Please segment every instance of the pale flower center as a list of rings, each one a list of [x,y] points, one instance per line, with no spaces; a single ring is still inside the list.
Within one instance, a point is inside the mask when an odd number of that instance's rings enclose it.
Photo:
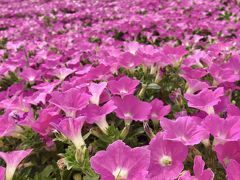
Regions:
[[[126,94],[128,91],[124,89],[121,89],[120,92],[122,94]]]
[[[128,112],[126,113],[124,113],[125,119],[132,119],[132,114]]]
[[[127,179],[128,173],[129,172],[125,169],[120,167],[118,167],[112,172],[114,173],[112,173],[115,178],[115,180],[123,180]]]
[[[165,167],[166,166],[171,166],[172,164],[172,158],[170,156],[164,155],[160,158],[159,162],[160,164],[160,165]]]

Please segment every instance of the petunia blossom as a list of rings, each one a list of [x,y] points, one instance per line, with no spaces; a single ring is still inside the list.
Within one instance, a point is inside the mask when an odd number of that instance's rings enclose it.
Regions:
[[[152,107],[150,115],[150,119],[155,120],[160,120],[171,111],[171,106],[169,105],[164,106],[163,102],[160,100],[156,98],[150,102]]]
[[[228,175],[226,175],[228,180],[236,180],[240,179],[240,163],[234,160],[231,160],[228,165],[226,169],[226,174]]]
[[[195,155],[193,168],[194,176],[191,176],[189,171],[188,171],[183,175],[179,177],[179,180],[192,180],[190,179],[196,180],[194,179],[199,180],[201,179],[206,180],[213,180],[214,176],[214,174],[210,168],[204,169],[205,163],[202,158],[201,156],[196,156]]]
[[[64,111],[67,117],[76,117],[76,112],[86,107],[89,102],[91,96],[83,91],[82,89],[72,88],[68,90],[64,92],[55,91],[51,94],[52,98],[48,101],[52,104],[53,104]]]
[[[214,105],[217,105],[220,101],[220,97],[224,95],[224,89],[220,87],[221,88],[218,88],[213,91],[210,90],[206,88],[201,91],[197,94],[190,94],[186,93],[184,96],[188,102],[188,106],[191,107],[204,111],[209,114],[214,114]]]
[[[126,95],[133,94],[135,92],[137,85],[138,87],[139,82],[140,81],[136,80],[130,78],[126,76],[125,76],[123,77],[122,77],[117,80],[112,80],[108,82],[108,88],[113,95],[120,95],[122,97]]]
[[[83,116],[78,116],[80,117],[73,119],[75,118],[66,118],[61,120],[60,123],[56,124],[57,123],[51,123],[51,124],[54,128],[65,136],[70,140],[71,140],[77,149],[81,149],[85,144],[84,140],[82,136],[82,128],[85,122],[85,119],[87,119]]]
[[[111,113],[112,112],[116,109],[116,107],[113,102],[113,101],[110,100],[102,106],[98,106],[94,104],[90,104],[84,109],[83,109],[82,113],[85,117],[86,115],[86,122],[90,124],[96,123],[102,131],[106,133],[106,129],[107,130],[109,126],[106,120],[106,115]]]
[[[148,172],[148,168],[150,160],[150,152],[147,148],[143,147],[131,148],[125,144],[125,143],[120,140],[118,140],[111,144],[107,147],[106,151],[101,151],[97,152],[97,154],[90,159],[91,166],[94,170],[94,171],[100,175],[102,180],[147,180],[146,176]]]
[[[107,84],[107,82],[102,82],[100,83],[91,83],[88,88],[89,88],[89,91],[92,95],[91,99],[90,97],[90,102],[93,104],[99,105],[100,97],[100,96],[105,88],[106,88]]]
[[[139,100],[136,96],[132,95],[127,95],[122,98],[118,97],[114,97],[113,100],[116,107],[117,105],[117,109],[115,111],[116,115],[120,118],[124,119],[125,120],[130,120],[141,121],[148,120],[151,109],[152,108],[150,103]]]
[[[5,171],[6,176],[6,180],[12,180],[12,179],[17,167],[23,159],[29,155],[32,151],[32,149],[29,149],[25,150],[20,150],[8,152],[0,152],[0,158],[2,158],[6,163],[6,173]]]
[[[157,180],[166,178],[169,179],[173,179],[177,178],[184,167],[182,162],[186,159],[188,152],[188,148],[180,142],[176,142],[168,140],[164,140],[163,135],[162,133],[158,133],[151,141],[149,145],[149,149],[151,152],[149,171],[149,179],[153,180]]]
[[[227,142],[224,144],[219,144],[214,147],[214,151],[216,152],[217,156],[218,159],[221,164],[225,167],[229,164],[230,160],[233,159],[240,163],[240,142],[238,141],[233,141],[231,142]]]
[[[182,116],[184,117],[179,117],[174,121],[166,119],[163,119],[160,123],[164,131],[164,139],[170,140],[178,142],[182,142],[185,145],[193,145],[198,144],[203,140],[207,139],[209,137],[209,133],[200,125],[199,124],[199,118],[195,117],[187,116]]]
[[[228,117],[225,119],[218,117],[220,116],[215,115],[211,115],[207,117],[206,117],[204,121],[202,123],[205,128],[214,136],[214,143],[215,145],[219,143],[224,143],[227,141],[235,141],[240,140],[240,124],[239,117],[237,116],[232,116]]]
[[[0,166],[0,180],[4,180],[5,178],[5,168]]]

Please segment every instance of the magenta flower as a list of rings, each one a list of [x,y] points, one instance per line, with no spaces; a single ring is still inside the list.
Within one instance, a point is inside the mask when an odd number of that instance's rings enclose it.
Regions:
[[[160,120],[171,111],[171,106],[169,105],[164,106],[163,102],[160,100],[155,98],[155,99],[150,102],[152,106],[152,107],[150,115],[150,119],[155,120]]]
[[[57,123],[61,120],[59,119],[60,117],[58,111],[55,110],[56,107],[52,108],[46,108],[42,110],[39,112],[39,116],[37,120],[32,122],[32,124],[31,126],[34,131],[38,133],[42,136],[46,136],[51,132],[52,126],[51,128],[50,123]]]
[[[81,131],[86,119],[84,116],[81,116],[75,119],[71,118],[66,118],[62,120],[61,121],[61,122],[57,124],[53,123],[51,123],[53,127],[70,140],[71,140],[77,149],[81,149],[85,144],[84,139],[83,139]]]
[[[120,118],[124,119],[125,120],[130,120],[141,121],[148,120],[148,119],[151,109],[152,108],[150,103],[144,102],[140,100],[136,97],[133,95],[127,95],[122,98],[118,97],[113,98],[114,103],[117,108],[115,111],[116,115]]]
[[[63,81],[65,78],[71,74],[72,74],[76,71],[75,70],[64,67],[60,68],[58,68],[54,70],[52,74],[58,78],[59,79]]]
[[[112,80],[108,82],[108,88],[113,95],[120,95],[122,97],[126,95],[133,94],[134,94],[135,91],[137,86],[138,86],[139,82],[140,81],[136,80],[130,78],[126,76],[124,76],[117,80]]]
[[[90,102],[93,104],[99,105],[100,97],[100,96],[106,87],[107,86],[107,82],[102,82],[98,84],[96,83],[91,83],[88,88],[89,88],[89,91],[92,95],[91,99],[90,97]]]
[[[24,79],[24,80],[29,82],[33,82],[37,80],[38,80],[41,75],[40,71],[39,70],[35,70],[31,68],[27,68],[23,70],[24,71],[20,73],[20,77]]]
[[[240,163],[234,160],[231,160],[228,165],[226,169],[227,179],[230,180],[236,180],[240,179]]]
[[[143,180],[147,179],[146,176],[148,172],[147,170],[149,165],[150,157],[150,152],[146,148],[142,147],[133,148],[133,149],[128,146],[123,142],[119,140],[109,145],[106,151],[100,151],[94,156],[90,159],[91,166],[95,171],[97,173],[100,175],[102,180],[125,180],[136,179]]]
[[[5,168],[0,166],[0,180],[4,180],[5,178]]]
[[[0,157],[5,161],[7,165],[6,166],[6,173],[5,171],[6,176],[6,180],[12,180],[12,179],[17,167],[24,158],[29,155],[32,151],[32,149],[28,149],[26,150],[21,150],[9,152],[0,152]]]
[[[225,119],[221,118],[216,115],[211,115],[207,117],[206,117],[204,121],[202,123],[205,128],[214,136],[214,143],[215,145],[219,143],[224,143],[227,141],[235,141],[240,140],[240,124],[239,117],[235,116],[228,117]]]
[[[226,142],[225,144],[218,144],[214,149],[217,155],[219,161],[225,168],[229,163],[232,158],[233,159],[240,163],[240,142],[238,141],[234,141],[230,142]]]
[[[182,116],[184,117],[179,117],[174,121],[166,119],[164,119],[160,122],[162,127],[164,131],[164,139],[180,142],[181,142],[185,145],[193,145],[198,144],[203,140],[208,138],[209,137],[209,133],[201,126],[200,126],[198,122],[199,118],[195,117],[187,116]]]
[[[188,106],[191,107],[198,109],[199,109],[208,113],[209,114],[214,114],[214,110],[213,106],[217,105],[221,100],[220,101],[220,97],[224,95],[224,89],[220,87],[213,91],[210,90],[205,88],[197,94],[189,94],[187,93],[184,95],[185,97],[188,101]]]
[[[151,141],[149,145],[149,148],[151,152],[149,171],[149,179],[154,180],[158,180],[164,178],[162,177],[166,177],[166,179],[173,179],[177,178],[184,167],[183,162],[187,156],[188,152],[188,148],[181,143],[179,142],[175,142],[163,139],[163,135],[162,133],[158,133]]]
[[[199,179],[206,180],[213,180],[214,176],[214,174],[210,168],[204,170],[205,163],[202,158],[201,156],[195,156],[194,161],[193,172],[194,170],[194,176],[191,176],[189,171],[179,178],[179,180],[186,180],[197,179],[201,180]]]
[[[10,118],[9,117],[9,113],[5,113],[4,115],[0,116],[0,125],[1,123],[0,130],[0,138],[6,136],[10,136],[15,132],[16,128],[16,124],[14,120]]]
[[[209,84],[205,82],[203,82],[199,80],[195,79],[185,78],[188,84],[188,88],[186,93],[190,94],[194,94],[196,92],[206,88],[209,88]]]
[[[52,98],[48,101],[52,104],[53,104],[64,111],[67,117],[76,117],[76,112],[86,107],[89,102],[89,100],[91,96],[83,91],[82,89],[73,88],[64,92],[54,91],[52,94]]]
[[[113,102],[114,101],[110,101],[108,102],[102,106],[101,107],[94,104],[90,104],[84,109],[83,109],[82,113],[85,117],[86,115],[86,122],[90,124],[96,123],[102,131],[106,133],[106,131],[108,128],[109,127],[107,122],[106,119],[106,115],[111,113],[112,112],[116,109],[116,107]]]

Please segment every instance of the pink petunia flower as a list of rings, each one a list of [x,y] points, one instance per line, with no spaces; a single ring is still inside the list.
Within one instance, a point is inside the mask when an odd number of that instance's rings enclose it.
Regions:
[[[164,106],[164,105],[162,101],[156,98],[155,99],[150,102],[150,103],[152,107],[150,115],[150,119],[155,120],[160,120],[171,111],[171,106],[169,105]]]
[[[90,93],[92,94],[92,97],[90,98],[90,102],[93,104],[99,105],[100,97],[107,85],[107,82],[102,82],[100,83],[91,83],[88,88]]]
[[[0,157],[5,161],[7,165],[6,166],[6,173],[5,171],[6,176],[6,180],[10,180],[12,179],[17,167],[23,159],[29,155],[32,151],[32,149],[28,149],[26,150],[21,150],[9,152],[0,152]]]
[[[57,124],[53,123],[51,123],[52,126],[61,133],[65,136],[70,140],[71,140],[77,149],[81,149],[85,144],[84,139],[83,139],[81,131],[86,119],[84,116],[81,116],[75,119],[71,118],[66,118],[62,120],[61,121],[61,122]]]
[[[117,109],[115,111],[116,115],[120,118],[124,119],[125,120],[130,120],[141,121],[148,120],[148,119],[151,109],[152,108],[150,103],[144,102],[140,100],[136,97],[133,95],[127,95],[122,98],[118,97],[114,97],[113,100],[116,107],[117,105]]]
[[[149,150],[146,149],[148,148],[141,147],[133,148],[133,149],[128,146],[123,142],[119,140],[109,145],[106,151],[100,151],[94,156],[90,159],[91,166],[95,171],[97,173],[100,175],[102,180],[138,180],[147,180],[146,176],[148,172],[147,170],[149,165],[150,158],[150,154]]]
[[[53,104],[64,111],[67,117],[76,117],[76,115],[77,111],[82,109],[86,107],[89,102],[91,96],[83,91],[82,89],[73,88],[63,92],[55,91],[51,94],[52,96],[52,98],[48,101],[52,104]]]
[[[221,98],[224,94],[224,89],[220,87],[213,91],[210,90],[206,88],[201,91],[197,94],[189,94],[187,93],[184,95],[185,97],[188,101],[188,106],[191,107],[204,111],[209,114],[214,114],[214,106],[218,104],[220,101],[220,96]]]
[[[5,168],[0,166],[0,180],[5,180]]]
[[[76,70],[70,69],[71,68],[61,67],[63,68],[58,68],[53,71],[52,74],[62,81],[68,76],[74,73]]]
[[[126,76],[124,76],[117,80],[112,80],[108,82],[108,88],[113,95],[121,95],[119,96],[124,97],[125,95],[134,94],[135,91],[137,86],[138,86],[139,82],[140,81],[136,80],[130,78]]]
[[[217,144],[219,145],[215,146],[214,150],[216,153],[219,161],[225,168],[229,163],[231,159],[233,159],[240,163],[240,142],[238,141],[234,141],[230,142],[226,142],[225,144]]]
[[[90,124],[96,123],[102,131],[106,133],[106,129],[107,130],[109,126],[106,120],[106,115],[111,113],[112,112],[116,109],[116,107],[113,102],[111,100],[102,106],[101,107],[94,104],[90,104],[84,109],[83,109],[82,113],[85,117],[86,115],[86,122]]]
[[[20,73],[20,77],[24,79],[24,80],[29,82],[33,82],[37,80],[39,80],[39,79],[41,75],[40,71],[39,70],[35,70],[31,68],[27,68],[23,70],[24,71]]]
[[[179,142],[175,142],[163,139],[163,135],[162,133],[158,133],[151,141],[149,145],[149,149],[151,152],[149,171],[149,179],[154,180],[165,179],[163,178],[169,179],[173,179],[177,178],[184,167],[183,162],[187,156],[188,152],[188,148],[181,143]]]
[[[180,142],[181,142],[185,145],[193,145],[198,144],[203,140],[208,138],[209,137],[209,133],[201,126],[199,124],[199,119],[198,117],[184,116],[183,117],[179,117],[174,121],[166,119],[163,119],[160,123],[164,131],[164,139]]]
[[[234,160],[231,160],[228,165],[226,169],[227,179],[230,180],[239,180],[240,178],[240,163]]]
[[[214,143],[215,145],[219,143],[224,143],[227,141],[235,141],[240,140],[240,123],[239,118],[238,116],[234,116],[228,117],[225,119],[218,117],[220,116],[215,115],[211,115],[207,117],[206,117],[204,121],[202,123],[204,128],[205,127],[214,137]]]
[[[184,175],[180,176],[179,180],[201,180],[199,179],[208,180],[213,180],[214,176],[214,174],[210,168],[204,170],[205,163],[202,158],[201,156],[195,156],[194,161],[193,172],[194,170],[194,176],[191,176],[189,171],[187,171]]]

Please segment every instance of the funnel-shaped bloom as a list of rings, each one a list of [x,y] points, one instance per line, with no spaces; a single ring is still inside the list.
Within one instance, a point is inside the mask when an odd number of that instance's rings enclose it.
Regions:
[[[239,180],[240,178],[240,163],[236,162],[238,161],[232,160],[231,160],[228,165],[226,169],[227,179],[230,180]]]
[[[149,148],[151,152],[149,171],[149,179],[154,180],[158,180],[164,178],[162,177],[166,177],[169,179],[173,179],[177,178],[184,167],[183,162],[187,156],[188,152],[188,148],[181,143],[179,142],[175,142],[167,140],[164,140],[163,137],[162,133],[158,133],[151,141],[149,145]]]
[[[5,178],[5,168],[0,166],[0,180],[4,180]]]
[[[64,92],[60,92],[56,91],[52,93],[52,97],[49,102],[52,104],[53,104],[58,107],[64,111],[67,117],[75,117],[77,111],[82,109],[86,107],[89,102],[89,100],[91,96],[83,91],[82,89],[73,88]]]
[[[53,75],[60,79],[60,80],[64,80],[66,77],[75,72],[75,70],[63,67],[64,68],[58,68],[53,71]]]
[[[27,68],[23,70],[24,71],[20,73],[20,77],[24,79],[24,80],[29,82],[33,82],[39,79],[40,75],[41,75],[40,71],[32,69],[33,68]]]
[[[94,156],[90,159],[91,166],[95,171],[97,173],[101,175],[101,179],[104,180],[134,180],[132,179],[145,180],[148,171],[147,170],[149,165],[150,155],[150,151],[143,147],[131,148],[125,144],[120,140],[119,140],[109,145],[106,151],[100,151]]]
[[[13,134],[16,128],[16,124],[13,119],[12,119],[8,117],[9,115],[10,114],[6,113],[2,116],[0,116],[0,138],[5,136],[9,136]]]
[[[102,106],[101,107],[94,104],[89,104],[82,112],[85,117],[86,115],[86,122],[90,124],[96,123],[103,132],[106,132],[107,128],[109,127],[106,120],[106,115],[111,113],[112,112],[116,109],[116,107],[113,102],[114,101],[110,101],[108,102]]]
[[[122,97],[126,95],[133,94],[135,92],[137,85],[138,87],[139,82],[140,81],[136,80],[130,78],[126,76],[124,76],[117,80],[112,80],[108,82],[108,88],[112,94],[116,95],[120,95]]]
[[[195,95],[194,94],[190,94],[186,93],[185,96],[185,97],[188,101],[188,106],[191,107],[199,109],[208,113],[208,114],[212,114],[214,113],[214,109],[213,106],[217,105],[221,100],[220,101],[220,97],[224,95],[224,89],[220,87],[213,91],[210,90],[205,88],[202,91]]]
[[[162,101],[158,99],[155,99],[152,101],[151,102],[152,107],[150,115],[150,119],[155,120],[160,120],[171,111],[171,106],[169,105],[164,106],[163,102]]]
[[[193,94],[198,91],[206,88],[209,88],[209,84],[205,82],[195,79],[186,78],[187,84],[188,82],[188,86],[187,93],[189,94]]]
[[[92,95],[92,97],[90,99],[91,103],[94,104],[99,105],[100,97],[100,96],[105,88],[106,88],[107,84],[107,82],[102,82],[98,84],[96,83],[91,83],[89,86],[89,91]]]
[[[75,119],[71,118],[69,118],[64,119],[59,123],[57,124],[51,123],[56,129],[57,130],[65,136],[70,140],[71,140],[77,149],[81,149],[85,144],[84,139],[83,139],[81,131],[83,126],[85,122],[85,117],[82,116]]]
[[[117,116],[125,120],[132,120],[141,121],[148,120],[149,115],[151,110],[151,104],[140,100],[136,97],[132,95],[127,95],[122,98],[118,97],[113,98],[114,102],[114,103],[117,107],[117,109],[115,111]]]
[[[206,180],[213,180],[214,176],[214,175],[211,169],[210,168],[206,169],[204,169],[205,163],[202,158],[201,156],[195,156],[194,161],[193,172],[194,170],[194,176],[191,176],[189,171],[179,178],[179,180],[187,180],[196,179],[201,180],[199,179]]]
[[[54,108],[57,108],[55,107],[53,108],[46,108],[42,110],[39,112],[39,116],[36,122],[35,120],[32,125],[31,124],[33,130],[38,133],[42,136],[46,136],[50,133],[51,129],[50,123],[58,123],[59,121],[59,116],[58,112],[56,112]]]
[[[2,158],[6,163],[6,173],[5,171],[6,176],[6,180],[10,180],[12,179],[17,167],[24,158],[29,155],[32,151],[32,149],[27,149],[29,150],[23,150],[8,152],[0,152],[0,158]]]
[[[178,117],[175,122],[167,119],[163,119],[161,122],[161,125],[164,131],[164,139],[181,142],[186,145],[194,145],[199,143],[203,140],[207,138],[208,138],[209,134],[203,127],[199,125],[198,120],[199,122],[199,118],[195,117],[188,116],[184,116],[182,117]]]
[[[230,160],[233,159],[240,163],[240,142],[236,141],[232,141],[234,142],[227,142],[224,144],[218,144],[214,149],[216,152],[219,162],[225,167],[229,164]]]
[[[204,121],[202,123],[205,128],[214,136],[214,144],[223,143],[227,141],[235,141],[240,140],[240,123],[239,118],[238,116],[234,116],[228,117],[225,119],[218,117],[220,116],[215,115],[211,115],[207,117],[206,117]]]

